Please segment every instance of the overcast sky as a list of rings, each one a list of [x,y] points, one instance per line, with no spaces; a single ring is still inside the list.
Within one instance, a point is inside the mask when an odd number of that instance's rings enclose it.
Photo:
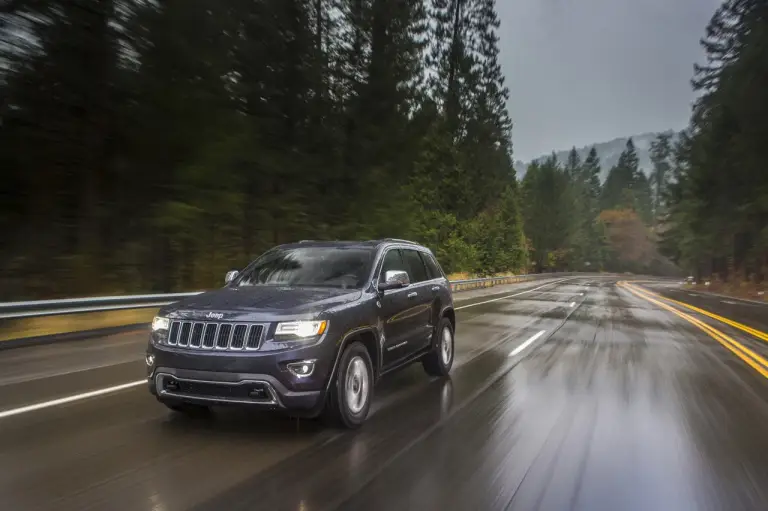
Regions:
[[[510,110],[514,124],[513,133],[514,158],[525,161],[549,152],[649,131],[680,129],[687,125],[693,95],[690,85],[694,61],[701,61],[703,53],[698,43],[710,18],[719,4],[720,0],[496,0],[502,26],[500,31],[501,60],[511,93]]]

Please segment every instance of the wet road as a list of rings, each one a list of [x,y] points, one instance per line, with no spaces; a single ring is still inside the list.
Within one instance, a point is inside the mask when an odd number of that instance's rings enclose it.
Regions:
[[[429,380],[417,364],[381,383],[369,422],[357,433],[325,430],[315,423],[229,410],[201,420],[173,417],[140,387],[4,417],[1,411],[141,379],[143,336],[124,334],[106,339],[0,352],[0,509],[125,510],[390,510],[768,510],[768,380],[700,327],[652,302],[654,295],[619,285],[611,277],[581,277],[560,281],[510,286],[504,295],[484,296],[479,292],[459,293],[456,362],[450,380]],[[738,328],[687,309],[691,315],[763,357],[768,343]],[[731,318],[764,333],[759,312]],[[644,289],[665,295],[678,292],[668,284],[642,283]],[[724,316],[739,314],[713,303],[709,311]]]

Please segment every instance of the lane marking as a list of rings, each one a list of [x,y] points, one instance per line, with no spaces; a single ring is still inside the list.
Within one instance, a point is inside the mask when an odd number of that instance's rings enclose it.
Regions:
[[[547,331],[542,330],[537,333],[524,342],[512,351],[509,355],[509,358],[518,354],[539,338]]]
[[[143,380],[135,381],[123,384],[74,395],[49,401],[39,403],[18,408],[0,411],[0,419],[25,413],[39,410],[81,400],[112,393],[146,384],[148,380],[144,379]]]
[[[722,332],[708,325],[688,314],[682,312],[669,305],[659,301],[646,294],[635,289],[623,282],[620,282],[616,284],[635,295],[659,306],[673,313],[699,328],[706,333],[763,376],[768,379],[768,362],[762,357],[752,351]]]
[[[576,302],[571,302],[569,306],[569,307],[573,308],[576,304]]]
[[[759,330],[755,329],[743,324],[686,303],[663,296],[646,289],[635,286],[627,282],[627,285],[646,293],[657,298],[671,302],[709,317],[734,327],[750,334],[764,341],[768,342],[768,334]]]
[[[524,291],[498,298],[470,304],[454,308],[454,310],[460,310],[466,308],[489,303],[498,301],[517,296],[535,291],[544,287],[564,281],[570,279],[562,279],[557,281],[547,283],[537,287]]]

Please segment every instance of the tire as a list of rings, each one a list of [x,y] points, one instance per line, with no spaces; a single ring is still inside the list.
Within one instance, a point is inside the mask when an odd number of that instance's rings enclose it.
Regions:
[[[175,413],[191,417],[200,417],[208,415],[210,412],[210,407],[203,405],[199,405],[187,403],[161,401],[165,406]]]
[[[367,350],[363,344],[355,341],[348,345],[344,350],[341,356],[338,369],[330,386],[324,411],[324,417],[331,426],[349,429],[357,429],[364,423],[369,411],[373,395],[374,380],[371,360]]]
[[[433,337],[433,347],[431,351],[422,358],[422,365],[429,376],[444,377],[448,375],[453,363],[455,350],[454,335],[454,328],[449,318],[443,317],[438,324]]]

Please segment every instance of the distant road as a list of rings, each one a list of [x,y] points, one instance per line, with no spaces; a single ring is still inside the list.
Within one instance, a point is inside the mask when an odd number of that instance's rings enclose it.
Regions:
[[[527,283],[459,294],[456,363],[450,380],[428,380],[420,366],[408,368],[378,387],[372,416],[358,433],[322,429],[317,423],[231,410],[203,419],[176,418],[150,397],[143,383],[145,334],[128,333],[97,340],[0,351],[0,509],[201,511],[280,510],[547,510],[611,511],[768,510],[768,378],[759,370],[768,355],[768,342],[733,324],[761,333],[768,331],[768,307],[723,303],[721,299],[691,296],[668,283],[618,283],[616,278],[578,277]],[[665,299],[686,303],[732,321],[727,323]],[[110,391],[114,386],[134,383],[133,387]],[[86,393],[108,389],[106,393],[90,397]],[[53,400],[73,397],[61,405]]]

